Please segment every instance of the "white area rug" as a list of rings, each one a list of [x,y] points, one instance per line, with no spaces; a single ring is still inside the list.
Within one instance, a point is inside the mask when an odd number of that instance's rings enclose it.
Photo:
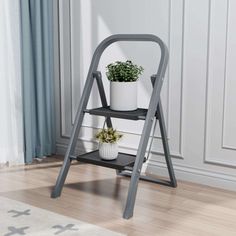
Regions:
[[[16,236],[20,235],[37,236],[53,236],[55,235],[64,236],[122,236],[123,235],[94,225],[83,222],[58,214],[23,203],[3,197],[0,197],[0,236]]]

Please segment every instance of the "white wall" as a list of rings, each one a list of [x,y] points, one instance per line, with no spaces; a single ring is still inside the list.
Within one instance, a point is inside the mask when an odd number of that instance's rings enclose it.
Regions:
[[[57,142],[58,152],[64,153],[81,93],[93,52],[100,41],[111,34],[122,33],[150,33],[158,35],[166,42],[170,51],[170,60],[162,95],[169,141],[177,178],[234,190],[236,186],[236,110],[236,82],[235,78],[236,44],[236,34],[232,24],[235,20],[236,2],[232,0],[151,0],[147,1],[135,0],[103,0],[97,1],[59,0],[59,51],[60,77],[56,80],[57,92],[57,112],[58,116]],[[115,60],[128,58],[141,65],[146,69],[139,83],[139,106],[147,106],[151,91],[150,76],[155,73],[159,56],[159,49],[154,44],[138,43],[120,43],[109,48],[101,59],[100,68],[104,75],[105,65]],[[143,122],[130,122],[122,120],[116,120],[114,126],[126,134],[121,144],[123,150],[135,154]],[[79,150],[96,148],[92,137],[97,128],[102,126],[103,119],[86,116],[78,144]],[[156,131],[151,160],[147,165],[147,171],[157,174],[166,175],[166,170],[163,158],[159,130]],[[96,107],[100,105],[96,88],[94,90],[89,103],[89,107]],[[108,81],[104,78],[105,86],[108,90]]]

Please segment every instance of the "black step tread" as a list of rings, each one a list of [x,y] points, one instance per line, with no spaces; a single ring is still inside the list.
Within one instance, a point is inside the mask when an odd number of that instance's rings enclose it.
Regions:
[[[131,167],[134,165],[136,157],[137,156],[125,153],[121,153],[119,152],[117,159],[113,160],[102,160],[99,155],[99,151],[97,150],[90,152],[77,156],[77,160],[83,162],[101,166],[115,169],[120,170],[124,170],[126,166],[127,167]]]
[[[115,111],[109,108],[111,107],[109,106],[105,107],[101,107],[92,109],[86,109],[84,112],[88,113],[92,115],[95,115],[108,117],[112,117],[124,119],[135,120],[145,120],[147,113],[148,109],[143,108],[139,108],[133,111]]]

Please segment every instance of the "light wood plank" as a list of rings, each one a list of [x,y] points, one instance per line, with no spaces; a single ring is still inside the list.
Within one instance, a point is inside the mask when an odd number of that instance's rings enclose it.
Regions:
[[[53,158],[48,162],[44,161],[43,163],[17,167],[6,168],[0,169],[0,195],[30,204],[37,207],[45,209],[68,216],[119,232],[132,236],[141,235],[182,235],[180,236],[188,235],[228,235],[236,235],[236,193],[232,192],[185,182],[179,182],[179,186],[175,189],[146,182],[140,182],[137,197],[134,215],[133,219],[127,220],[122,219],[122,215],[129,183],[129,179],[124,177],[117,177],[114,170],[86,164],[73,164],[70,171],[61,197],[57,199],[51,199],[50,194],[61,166],[61,162],[59,158]]]

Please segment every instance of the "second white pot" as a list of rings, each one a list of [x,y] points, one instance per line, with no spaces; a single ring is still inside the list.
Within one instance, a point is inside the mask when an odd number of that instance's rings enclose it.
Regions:
[[[116,143],[100,143],[99,146],[99,155],[102,159],[107,160],[113,160],[117,158],[118,154],[118,144]]]
[[[110,82],[110,107],[112,110],[123,111],[129,111],[136,110],[137,108],[137,81],[133,81],[135,82]]]

